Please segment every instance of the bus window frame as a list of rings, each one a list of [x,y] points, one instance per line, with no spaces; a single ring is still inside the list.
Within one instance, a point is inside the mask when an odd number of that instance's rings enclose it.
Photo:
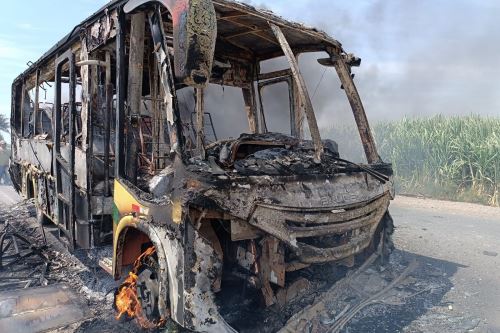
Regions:
[[[296,110],[297,106],[295,104],[295,93],[293,87],[293,78],[290,76],[285,76],[262,81],[257,82],[260,110],[261,120],[263,128],[266,132],[268,131],[265,112],[263,94],[265,88],[274,85],[282,83],[287,83],[288,89],[289,100],[290,122],[290,134],[294,137],[298,137],[298,130],[296,126]]]

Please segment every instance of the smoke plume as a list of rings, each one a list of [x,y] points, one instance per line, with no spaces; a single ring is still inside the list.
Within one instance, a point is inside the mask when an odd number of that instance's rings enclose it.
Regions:
[[[477,113],[483,115],[500,115],[500,100],[498,93],[500,86],[500,44],[498,40],[500,3],[489,1],[455,1],[437,0],[411,1],[381,0],[352,2],[319,0],[315,1],[298,1],[291,4],[279,1],[267,4],[279,14],[289,19],[301,21],[324,30],[342,43],[347,52],[352,52],[363,59],[361,68],[355,69],[356,81],[370,119],[392,119],[401,117],[440,114],[448,115]],[[334,75],[333,71],[328,73],[320,87],[315,98],[320,105],[320,119],[324,112],[330,111],[327,106],[332,104],[322,100],[338,98],[330,94],[339,87],[329,77]],[[309,73],[309,82],[322,71],[313,62],[309,62],[305,73]]]

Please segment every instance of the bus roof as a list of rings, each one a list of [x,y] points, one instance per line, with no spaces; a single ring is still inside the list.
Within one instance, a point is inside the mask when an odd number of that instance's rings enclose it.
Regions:
[[[212,0],[217,14],[218,30],[216,53],[224,52],[237,55],[250,55],[260,60],[269,59],[283,55],[281,48],[274,35],[269,24],[270,23],[280,26],[292,48],[297,52],[323,51],[328,47],[333,47],[340,53],[342,48],[339,42],[322,31],[294,22],[288,21],[267,10],[261,10],[246,4],[229,0]],[[83,29],[94,23],[104,14],[126,4],[130,0],[112,0],[85,20],[73,28],[71,32],[65,36],[18,77],[15,81],[33,73],[38,67],[43,65],[57,55],[58,51],[70,46],[79,40]]]

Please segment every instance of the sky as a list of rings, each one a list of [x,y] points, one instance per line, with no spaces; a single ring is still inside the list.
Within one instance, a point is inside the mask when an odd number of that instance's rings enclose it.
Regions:
[[[405,116],[424,116],[440,113],[448,115],[478,113],[484,115],[500,115],[500,1],[492,0],[322,0],[270,0],[266,1],[248,0],[251,4],[269,9],[286,18],[314,26],[327,32],[342,43],[346,51],[354,53],[363,59],[362,66],[354,71],[356,81],[370,119],[395,119]],[[10,93],[12,80],[27,68],[26,62],[36,60],[76,25],[105,4],[106,0],[58,0],[26,1],[4,1],[0,17],[0,113],[10,114]],[[311,89],[320,84],[313,99],[320,109],[334,107],[328,101],[333,85],[338,91],[333,72],[327,72],[322,81],[322,68],[305,72]],[[320,114],[320,119],[326,120],[327,115]],[[311,58],[303,61],[311,63]]]

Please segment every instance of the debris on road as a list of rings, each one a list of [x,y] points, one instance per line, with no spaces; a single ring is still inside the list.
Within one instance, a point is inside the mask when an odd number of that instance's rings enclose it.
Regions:
[[[365,308],[373,304],[383,304],[400,305],[404,304],[404,295],[393,290],[399,285],[404,283],[412,272],[417,268],[418,264],[415,260],[401,272],[386,269],[380,273],[375,270],[377,255],[372,255],[360,268],[352,272],[338,282],[311,305],[292,317],[284,328],[279,333],[303,332],[307,331],[318,332],[339,332],[360,312]]]
[[[91,314],[88,307],[78,294],[65,285],[52,285],[50,286],[0,292],[0,332],[14,332],[33,333],[51,330],[88,319]]]
[[[47,281],[45,277],[49,268],[49,260],[43,252],[44,247],[39,247],[30,243],[31,242],[18,233],[10,230],[10,225],[6,225],[3,231],[0,232],[0,272],[7,270],[17,264],[20,264],[32,271],[26,275],[22,274],[23,272],[19,270],[11,271],[11,276],[4,276],[0,277],[0,290],[10,288],[19,284],[24,284],[25,289],[35,284],[42,285],[46,285]]]
[[[46,238],[36,219],[36,213],[32,200],[27,200],[10,207],[0,204],[0,234],[3,235],[2,258],[3,265],[0,269],[0,301],[7,298],[3,293],[11,291],[17,295],[24,295],[25,292],[34,293],[40,288],[42,294],[45,287],[50,288],[62,285],[73,292],[71,299],[77,298],[82,305],[88,307],[83,316],[75,316],[76,320],[72,321],[57,321],[55,316],[53,321],[47,321],[48,312],[37,312],[40,325],[39,329],[42,330],[42,322],[46,322],[50,329],[58,328],[58,332],[75,332],[77,327],[90,325],[85,323],[88,317],[97,322],[101,328],[98,332],[113,332],[118,328],[125,332],[131,332],[134,325],[128,322],[116,322],[112,306],[113,298],[113,293],[117,286],[113,278],[96,264],[101,259],[109,257],[111,252],[111,248],[101,248],[90,251],[77,251],[70,253],[66,247],[56,237],[56,230],[50,226],[44,226]],[[29,332],[29,330],[3,330],[0,326],[0,332]],[[20,319],[19,325],[23,325],[23,316],[14,316]],[[0,318],[4,314],[0,304]],[[12,241],[13,234],[17,242]],[[7,319],[10,326],[12,319]],[[102,322],[102,317],[107,320]],[[26,255],[32,253],[36,255]]]
[[[47,249],[44,234],[39,232],[38,228],[34,227],[27,227],[23,224],[21,228],[14,227],[10,222],[4,220],[22,218],[23,215],[17,216],[19,206],[15,206],[10,210],[17,213],[11,214],[7,211],[0,215],[0,220],[5,222],[0,224],[0,290],[9,290],[17,288],[27,288],[37,286],[45,286],[48,284],[47,275],[51,262],[47,254]],[[29,216],[30,212],[26,209],[24,217]]]
[[[484,251],[483,253],[485,256],[496,257],[498,256],[498,253],[497,252],[489,251]]]

